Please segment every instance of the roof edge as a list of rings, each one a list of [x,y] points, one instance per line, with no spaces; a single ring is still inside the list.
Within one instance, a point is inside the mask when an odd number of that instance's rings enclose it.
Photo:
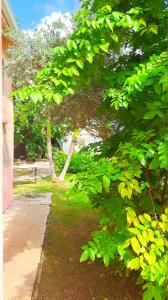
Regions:
[[[2,0],[2,11],[4,12],[5,16],[7,19],[9,26],[13,29],[18,30],[18,26],[16,20],[14,16],[11,8],[10,7],[8,0]]]

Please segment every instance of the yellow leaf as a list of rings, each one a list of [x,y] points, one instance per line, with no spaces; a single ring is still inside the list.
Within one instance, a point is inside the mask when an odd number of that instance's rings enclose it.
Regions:
[[[142,245],[146,247],[147,246],[147,242],[146,241],[140,233],[137,237],[138,237],[138,239]]]
[[[133,237],[131,240],[131,244],[133,249],[135,252],[135,253],[139,254],[140,252],[141,247],[140,246],[139,242],[136,237]]]
[[[145,213],[144,215],[143,213],[144,218],[149,222],[151,222],[151,218],[150,215],[149,215]]]
[[[122,189],[125,188],[125,183],[123,182],[121,182],[118,187],[118,190],[121,195],[121,193]]]
[[[157,255],[153,254],[152,255],[146,252],[144,254],[145,259],[147,260],[150,265],[155,263],[156,261],[156,256]]]
[[[139,269],[140,265],[140,262],[138,257],[136,258],[135,258],[129,261],[127,266],[128,268],[136,270]]]

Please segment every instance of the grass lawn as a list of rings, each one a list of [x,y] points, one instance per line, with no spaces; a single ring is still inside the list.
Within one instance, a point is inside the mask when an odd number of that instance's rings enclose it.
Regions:
[[[81,247],[91,238],[91,233],[97,224],[99,215],[98,211],[92,209],[89,203],[79,201],[70,199],[66,199],[65,191],[68,187],[68,181],[64,183],[52,183],[49,178],[36,181],[38,183],[21,183],[15,185],[15,193],[48,192],[52,192],[52,203],[44,248],[44,259],[42,271],[42,275],[39,290],[38,300],[137,300],[141,299],[139,287],[135,285],[135,279],[133,275],[131,278],[120,278],[112,267],[106,269],[101,261],[80,263]]]

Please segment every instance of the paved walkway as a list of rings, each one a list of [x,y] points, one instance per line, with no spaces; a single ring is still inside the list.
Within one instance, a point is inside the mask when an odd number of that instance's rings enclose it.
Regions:
[[[34,181],[41,178],[48,176],[50,176],[51,172],[50,171],[49,162],[45,160],[41,160],[33,163],[29,163],[25,161],[22,161],[18,163],[16,161],[14,164],[14,169],[13,167],[14,175],[14,182],[19,182],[32,180]]]
[[[4,300],[30,300],[33,290],[33,288],[40,259],[46,226],[47,219],[49,212],[51,200],[51,196],[50,192],[45,194],[32,194],[17,196],[12,206],[5,212],[4,217],[4,269]]]

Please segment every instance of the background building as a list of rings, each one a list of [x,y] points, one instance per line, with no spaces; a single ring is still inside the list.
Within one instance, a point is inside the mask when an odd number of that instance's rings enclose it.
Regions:
[[[3,170],[3,187],[2,185],[3,191],[3,211],[10,205],[13,200],[13,148],[14,150],[13,142],[14,144],[13,137],[14,130],[13,115],[13,101],[9,96],[12,90],[12,83],[11,79],[7,76],[3,70],[4,63],[8,56],[7,51],[8,47],[12,42],[4,34],[5,30],[11,28],[17,30],[17,25],[14,17],[11,11],[9,4],[7,0],[1,0],[1,28],[2,58],[1,56],[2,64],[2,93],[0,109],[1,111],[1,125],[0,138],[2,142],[1,153],[1,164],[0,168]]]

